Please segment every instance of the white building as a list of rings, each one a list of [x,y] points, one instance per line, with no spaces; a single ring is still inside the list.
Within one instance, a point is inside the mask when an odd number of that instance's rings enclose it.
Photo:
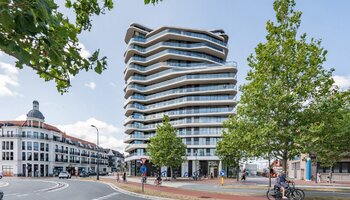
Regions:
[[[0,170],[6,176],[49,176],[56,175],[61,171],[67,171],[72,174],[83,171],[97,171],[97,153],[100,152],[100,171],[107,171],[108,158],[106,153],[104,152],[93,143],[70,136],[51,125],[45,123],[43,114],[39,110],[39,103],[33,100],[33,109],[28,112],[26,121],[0,121]]]
[[[125,38],[127,46],[124,56],[126,65],[124,73],[125,85],[125,102],[124,106],[126,119],[124,125],[127,136],[124,142],[128,144],[124,150],[130,155],[124,159],[128,164],[130,175],[140,175],[140,158],[148,158],[147,147],[150,138],[156,134],[157,125],[162,123],[163,115],[168,115],[172,125],[176,130],[178,136],[187,147],[186,152],[186,161],[178,168],[173,170],[179,176],[190,176],[195,173],[207,176],[212,174],[216,177],[221,169],[221,162],[216,153],[216,143],[222,139],[222,122],[227,120],[229,116],[234,114],[237,93],[236,82],[237,67],[235,62],[226,62],[228,51],[228,35],[222,30],[201,30],[188,28],[170,27],[165,26],[155,29],[151,29],[139,24],[133,24],[128,28]],[[147,161],[147,174],[151,175],[157,172],[157,168]],[[162,171],[167,171],[165,167]]]

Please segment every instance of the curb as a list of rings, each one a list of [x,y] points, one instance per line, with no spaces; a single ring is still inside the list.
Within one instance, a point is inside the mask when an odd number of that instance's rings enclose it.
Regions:
[[[156,200],[175,200],[173,199],[162,197],[153,196],[141,194],[128,191],[118,187],[112,183],[105,182],[101,180],[100,181],[88,180],[83,180],[75,179],[75,181],[80,181],[93,182],[105,184],[111,187],[112,189],[121,193],[124,194],[136,197],[139,197],[147,199]]]

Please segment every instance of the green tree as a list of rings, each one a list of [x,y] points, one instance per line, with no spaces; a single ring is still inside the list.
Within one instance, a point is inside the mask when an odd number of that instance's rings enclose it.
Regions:
[[[246,152],[249,152],[247,148],[249,147],[245,144],[247,144],[245,141],[246,137],[244,137],[243,133],[245,133],[239,130],[242,126],[238,123],[241,122],[237,120],[236,116],[231,116],[230,119],[224,122],[223,126],[225,130],[223,132],[221,141],[217,142],[217,148],[216,153],[219,157],[227,166],[231,166],[236,167],[237,177],[237,182],[239,179],[239,162],[243,159],[247,157]]]
[[[106,69],[107,64],[107,60],[105,56],[100,56],[100,50],[96,50],[90,57],[86,58],[82,57],[80,53],[81,49],[80,44],[77,36],[84,31],[90,31],[92,26],[90,18],[94,15],[100,15],[113,8],[113,0],[107,0],[102,1],[96,0],[66,0],[65,7],[74,9],[75,17],[75,23],[73,23],[58,10],[58,6],[54,0],[0,0],[0,50],[16,59],[16,67],[21,69],[25,66],[32,68],[42,78],[46,81],[55,81],[57,89],[60,93],[66,92],[71,85],[70,78],[76,75],[83,70],[87,71],[92,70],[99,74]],[[145,3],[157,3],[157,0],[145,0]]]
[[[276,13],[276,22],[268,21],[266,27],[267,32],[266,42],[258,44],[255,49],[255,53],[248,56],[248,64],[251,68],[246,78],[248,82],[240,88],[242,95],[237,111],[237,116],[241,123],[243,134],[246,139],[247,145],[251,153],[264,156],[269,155],[281,159],[285,171],[287,160],[301,153],[304,148],[300,145],[302,138],[301,129],[308,126],[306,119],[312,117],[306,110],[310,107],[315,104],[317,99],[328,94],[333,84],[332,73],[333,70],[327,71],[322,67],[327,51],[321,47],[321,40],[311,39],[309,42],[305,33],[299,36],[298,31],[301,21],[301,12],[294,10],[295,4],[294,0],[276,0],[273,6]],[[250,125],[253,130],[245,131]]]
[[[170,167],[171,171],[171,177],[173,177],[173,168],[181,166],[181,163],[184,162],[186,154],[186,147],[183,143],[180,138],[177,137],[175,130],[170,123],[170,118],[165,114],[163,118],[163,123],[157,126],[156,135],[150,139],[150,143],[148,144],[147,151],[151,162],[155,165],[159,167],[165,166]]]
[[[321,97],[318,104],[313,105],[308,111],[315,117],[309,119],[310,127],[308,131],[301,131],[304,135],[304,142],[305,152],[312,152],[317,156],[317,160],[323,167],[329,167],[331,172],[335,163],[339,162],[340,159],[346,157],[350,157],[350,123],[349,125],[350,117],[350,92],[348,91],[341,92],[334,90],[327,96]]]

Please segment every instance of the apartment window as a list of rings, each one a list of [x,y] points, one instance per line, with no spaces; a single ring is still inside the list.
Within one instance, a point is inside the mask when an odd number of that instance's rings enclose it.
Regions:
[[[44,161],[45,159],[45,154],[44,153],[40,153],[40,161]]]
[[[25,141],[22,141],[22,150],[25,150]]]
[[[39,151],[39,143],[38,142],[34,142],[34,146],[33,144],[34,148],[34,151]]]
[[[48,140],[48,134],[45,134],[45,139]]]
[[[46,152],[49,152],[49,144],[46,144]]]
[[[38,156],[39,158],[39,154],[36,152],[34,152],[34,161],[38,161],[39,160]]]
[[[26,132],[24,131],[22,131],[22,137],[26,137]]]
[[[6,160],[6,153],[4,152],[2,152],[2,160]]]
[[[40,151],[45,151],[45,144],[44,143],[40,143]]]
[[[46,153],[46,161],[49,161],[49,155],[50,154]]]
[[[2,141],[2,150],[5,150],[5,141]]]
[[[32,142],[27,142],[27,150],[32,150]]]
[[[30,161],[32,160],[32,153],[31,152],[27,152],[27,160]]]
[[[3,152],[2,155],[2,160],[13,160],[13,152]]]
[[[22,152],[22,161],[25,161],[26,159],[26,153],[24,152]]]
[[[40,133],[40,139],[44,139],[44,133]]]
[[[27,137],[30,138],[31,138],[31,132],[29,130],[27,133]]]
[[[38,132],[34,132],[33,135],[34,133],[34,138],[38,139],[39,137],[39,136]]]

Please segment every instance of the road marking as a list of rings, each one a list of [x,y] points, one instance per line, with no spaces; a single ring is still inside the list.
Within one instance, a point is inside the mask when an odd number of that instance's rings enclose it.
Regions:
[[[2,185],[1,183],[0,187],[5,187],[9,185],[9,183],[7,182],[2,182]]]
[[[64,182],[59,182],[64,186],[60,187],[59,187],[55,189],[53,189],[47,192],[55,192],[65,189],[69,187],[69,184]]]
[[[107,199],[113,196],[121,194],[119,192],[115,192],[113,193],[112,193],[108,195],[101,197],[93,199],[94,200],[102,200]]]

